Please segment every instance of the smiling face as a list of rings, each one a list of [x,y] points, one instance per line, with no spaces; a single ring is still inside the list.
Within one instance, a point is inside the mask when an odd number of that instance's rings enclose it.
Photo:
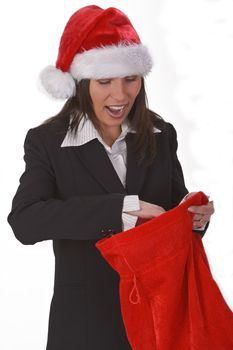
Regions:
[[[137,76],[130,76],[122,78],[101,79],[97,80],[90,80],[89,90],[92,101],[94,111],[97,119],[98,119],[102,132],[106,134],[118,136],[121,132],[121,125],[128,115],[131,109],[140,90],[141,86],[141,77],[136,75]]]

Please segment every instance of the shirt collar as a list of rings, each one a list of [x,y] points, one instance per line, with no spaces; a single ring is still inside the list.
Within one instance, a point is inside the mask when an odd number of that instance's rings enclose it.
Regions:
[[[80,146],[92,140],[97,138],[102,144],[104,142],[103,141],[100,135],[92,122],[89,118],[85,116],[80,122],[77,131],[77,133],[72,132],[70,128],[68,128],[68,130],[64,139],[60,147]],[[130,121],[126,120],[121,124],[122,131],[116,141],[120,141],[120,140],[124,139],[127,133],[136,133],[136,130],[131,127],[129,122]],[[154,127],[153,128],[153,133],[157,133],[161,132],[161,130]]]

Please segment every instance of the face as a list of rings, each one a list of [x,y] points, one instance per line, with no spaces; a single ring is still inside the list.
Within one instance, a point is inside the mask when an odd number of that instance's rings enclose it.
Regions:
[[[92,101],[95,114],[100,123],[101,129],[105,131],[121,130],[121,126],[122,122],[126,119],[131,109],[140,90],[141,86],[141,77],[136,75],[137,76],[129,76],[122,78],[101,79],[97,80],[90,80],[90,85],[89,90]]]

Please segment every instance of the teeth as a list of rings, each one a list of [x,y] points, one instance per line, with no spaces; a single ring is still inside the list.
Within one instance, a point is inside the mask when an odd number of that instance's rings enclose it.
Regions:
[[[122,110],[125,106],[108,106],[108,108],[113,110],[118,111]]]

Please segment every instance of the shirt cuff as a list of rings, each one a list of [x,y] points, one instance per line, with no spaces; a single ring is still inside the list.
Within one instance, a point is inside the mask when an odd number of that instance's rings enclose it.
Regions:
[[[128,195],[124,197],[123,206],[123,212],[126,212],[140,210],[140,204],[138,195]],[[128,214],[126,214],[130,216],[132,215]]]
[[[190,193],[187,193],[180,202],[179,204],[183,203],[186,199],[189,194]]]
[[[129,215],[131,214],[122,213],[122,219],[123,227],[123,231],[125,231],[135,227],[136,225],[136,223],[138,218],[137,216]]]

